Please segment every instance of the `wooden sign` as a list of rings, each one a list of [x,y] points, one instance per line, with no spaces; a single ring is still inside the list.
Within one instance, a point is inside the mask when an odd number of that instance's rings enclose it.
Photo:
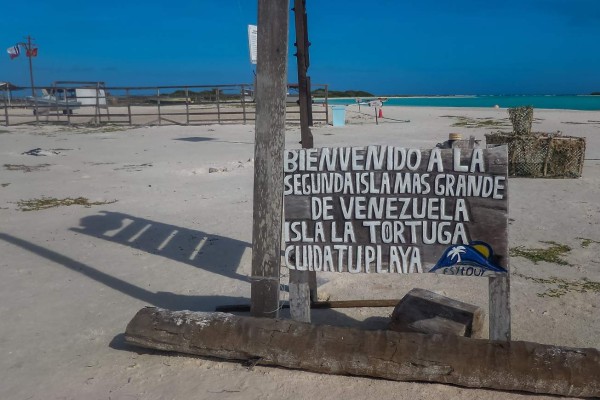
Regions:
[[[490,276],[507,275],[508,266],[507,214],[508,198],[507,175],[507,153],[505,147],[489,149],[437,149],[425,150],[386,146],[355,147],[289,150],[284,153],[284,211],[285,265],[291,270],[301,271],[398,274],[430,272],[458,276]]]

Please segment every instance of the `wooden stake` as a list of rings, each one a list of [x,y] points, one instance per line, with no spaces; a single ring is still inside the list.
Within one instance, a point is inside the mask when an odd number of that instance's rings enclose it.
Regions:
[[[510,277],[508,273],[504,275],[489,278],[489,340],[511,341],[511,322],[510,299]]]
[[[297,52],[297,61],[301,135],[301,143],[303,148],[312,148],[314,144],[313,136],[310,130],[311,120],[311,105],[309,80],[307,76],[307,71],[309,64],[307,36],[307,21],[305,9],[305,0],[294,0],[295,29]],[[316,272],[302,271],[290,271],[289,284],[290,308],[290,312],[292,319],[303,322],[310,322],[310,301],[317,301]]]

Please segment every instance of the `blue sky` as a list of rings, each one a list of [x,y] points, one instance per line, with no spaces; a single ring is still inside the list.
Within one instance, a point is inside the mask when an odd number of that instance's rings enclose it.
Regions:
[[[351,0],[307,0],[311,58],[309,73],[313,82],[327,84],[334,90],[365,90],[378,94],[564,94],[600,91],[600,0],[421,0],[417,1],[397,0],[355,1]],[[36,84],[47,85],[56,80],[105,81],[109,86],[176,85],[252,83],[253,75],[248,53],[247,25],[257,23],[257,0],[182,0],[172,1],[144,0],[101,1],[79,0],[30,0],[25,3],[10,1],[3,5],[3,22],[0,26],[0,37],[5,49],[30,34],[39,46],[39,56],[33,60]],[[3,49],[4,56],[0,57],[0,81],[9,81],[19,85],[29,85],[27,59],[23,56],[11,61]],[[293,40],[293,25],[291,23],[289,73],[291,82],[296,82]]]

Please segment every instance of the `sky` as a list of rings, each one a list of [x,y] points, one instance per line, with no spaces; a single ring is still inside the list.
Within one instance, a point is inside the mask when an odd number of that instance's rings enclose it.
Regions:
[[[379,95],[406,94],[585,94],[600,90],[600,0],[307,0],[311,64],[308,73],[314,84],[327,84],[331,90],[364,90]],[[25,3],[10,0],[3,4],[0,38],[5,50],[30,35],[40,50],[33,60],[35,85],[48,85],[57,80],[105,81],[107,86],[206,85],[252,83],[254,67],[249,60],[247,25],[257,23],[257,0],[103,0],[30,0]],[[0,60],[0,81],[29,86],[28,60],[23,55],[11,61],[6,50]],[[290,10],[289,82],[297,82],[293,14]]]

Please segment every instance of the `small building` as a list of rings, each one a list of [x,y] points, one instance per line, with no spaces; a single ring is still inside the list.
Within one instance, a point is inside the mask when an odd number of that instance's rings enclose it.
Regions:
[[[0,82],[0,100],[5,103],[5,100],[10,107],[12,98],[11,92],[13,91],[18,90],[24,89],[8,82]]]
[[[66,100],[79,103],[83,106],[97,106],[105,108],[107,107],[106,93],[104,82],[88,82],[66,81],[55,81],[50,89],[46,89],[49,95],[54,96],[60,100]]]

